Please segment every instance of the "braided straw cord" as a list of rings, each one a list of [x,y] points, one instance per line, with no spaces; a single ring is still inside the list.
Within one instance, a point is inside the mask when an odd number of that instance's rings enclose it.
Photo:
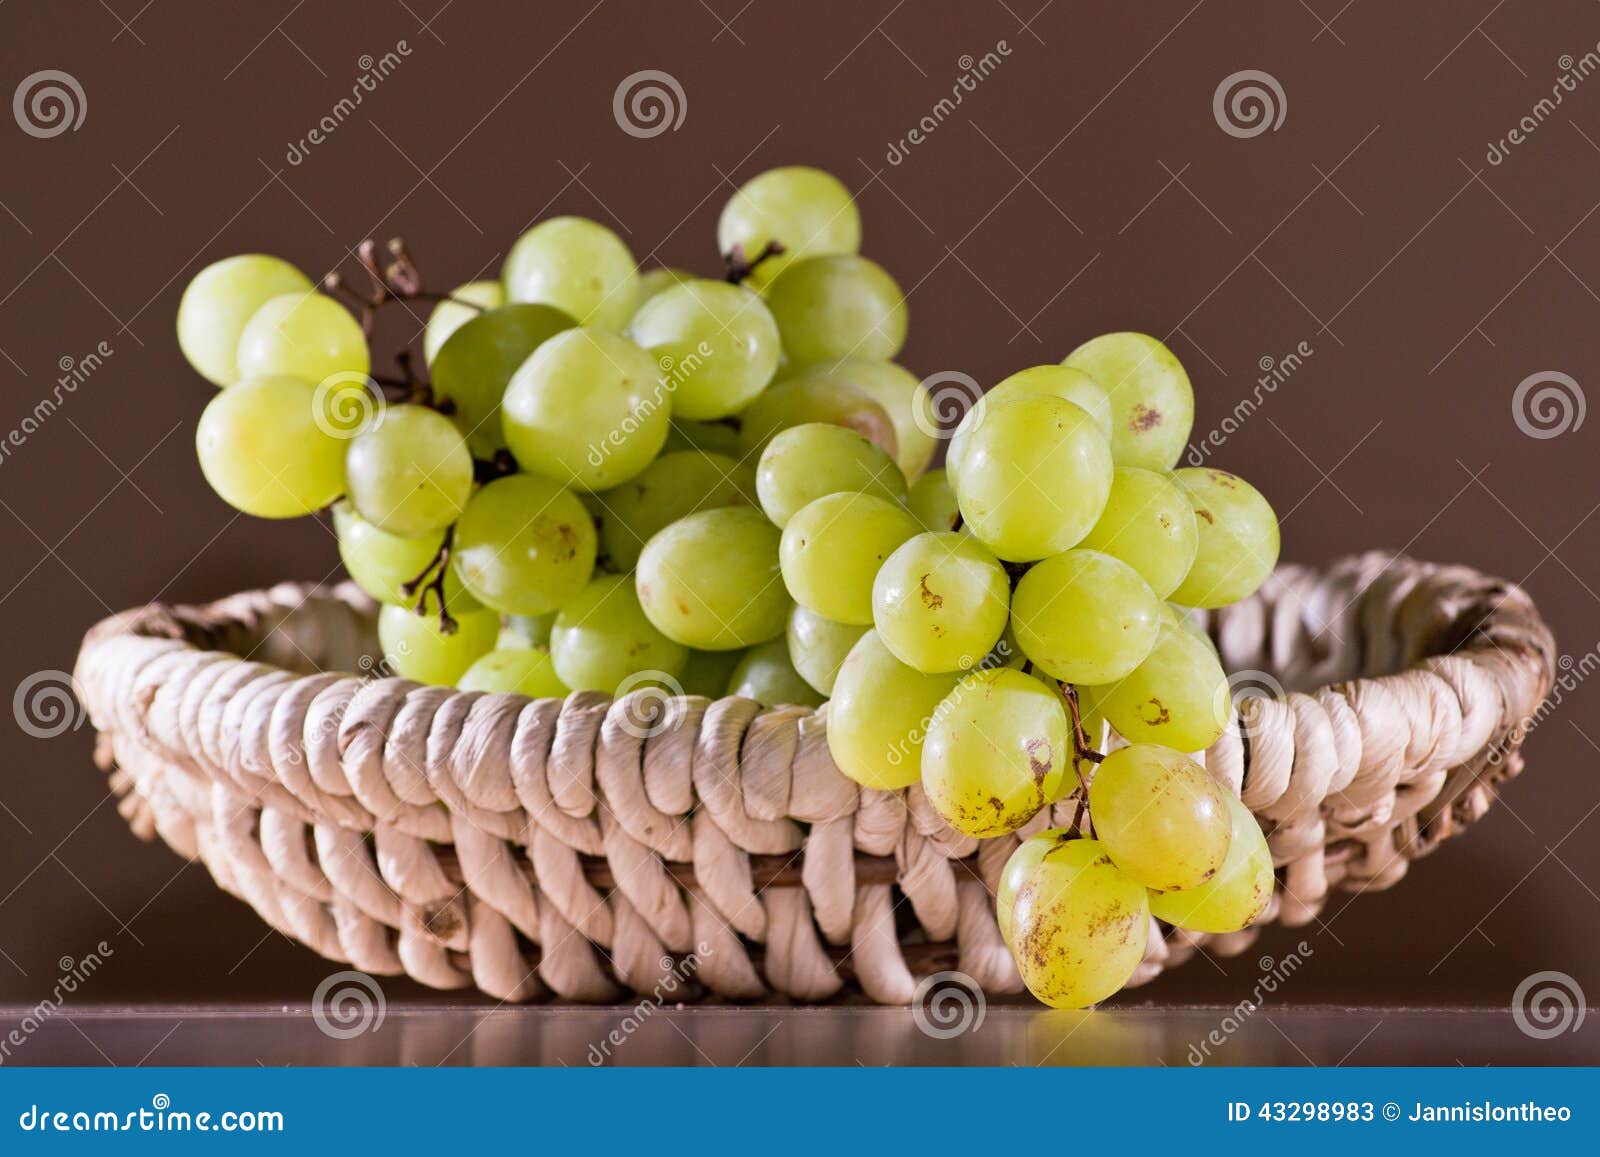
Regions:
[[[86,638],[75,674],[129,824],[206,864],[220,886],[253,906],[269,924],[326,956],[373,974],[405,974],[436,988],[476,987],[501,1000],[609,1001],[633,992],[825,1001],[852,983],[879,1003],[910,1002],[920,975],[956,967],[992,993],[1022,988],[994,920],[991,889],[1020,835],[1072,822],[1073,804],[1058,804],[1015,835],[981,842],[948,829],[918,787],[893,793],[859,788],[836,771],[825,744],[826,709],[763,709],[744,699],[674,698],[651,735],[640,729],[640,691],[616,702],[596,692],[539,701],[328,672],[374,670],[373,606],[359,591],[284,585],[199,607],[148,606],[99,623]],[[1517,744],[1553,680],[1554,640],[1524,591],[1473,571],[1372,553],[1317,571],[1285,564],[1251,600],[1206,617],[1237,691],[1236,719],[1202,758],[1262,820],[1278,869],[1278,887],[1263,920],[1299,926],[1315,918],[1332,889],[1381,888],[1489,807],[1497,784],[1522,769]],[[1203,948],[1225,956],[1245,951],[1258,929],[1217,936],[1153,927],[1138,984]]]

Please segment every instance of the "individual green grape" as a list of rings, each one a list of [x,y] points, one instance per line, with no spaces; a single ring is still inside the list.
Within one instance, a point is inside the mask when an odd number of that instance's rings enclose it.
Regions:
[[[857,357],[850,357],[821,363],[805,368],[800,375],[786,380],[822,379],[847,385],[863,393],[883,407],[893,426],[897,447],[894,457],[908,481],[915,481],[925,472],[937,448],[935,432],[940,426],[927,389],[911,372],[893,362]]]
[[[370,352],[359,322],[337,301],[320,293],[290,292],[267,300],[252,314],[240,333],[237,348],[237,363],[240,377],[287,375],[298,377],[314,385],[340,374],[356,382],[370,370]]]
[[[345,441],[335,436],[325,418],[320,418],[315,385],[286,375],[243,380],[217,394],[207,405],[196,428],[196,451],[204,476],[218,495],[237,509],[263,518],[285,518],[306,515],[333,502],[345,490]]]
[[[516,371],[546,340],[574,326],[571,317],[547,305],[522,303],[494,308],[459,321],[455,329],[430,359],[432,385],[436,395],[453,403],[452,418],[475,455],[488,460],[507,445],[502,427],[501,404],[507,387]]]
[[[177,317],[177,332],[180,349],[191,366],[206,379],[218,387],[231,385],[241,377],[237,359],[239,340],[247,322],[269,299],[285,295],[310,295],[314,285],[301,271],[279,258],[257,254],[228,257],[205,267],[189,282],[180,302]]]
[[[756,471],[757,492],[763,509],[776,526],[783,528],[794,514],[816,499],[833,493],[855,492],[871,494],[901,504],[907,498],[906,480],[892,458],[863,436],[845,427],[826,423],[808,423],[779,431],[762,452]]]
[[[783,634],[790,604],[779,570],[779,533],[758,510],[740,505],[692,513],[666,527],[645,544],[635,572],[637,594],[648,618],[666,637],[699,650],[728,650],[751,646]]]
[[[496,648],[473,662],[458,680],[457,686],[464,691],[513,693],[533,698],[563,698],[569,690],[556,674],[550,654],[542,647]]]
[[[695,511],[755,503],[756,486],[751,468],[725,455],[686,450],[662,454],[640,473],[617,488],[600,495],[600,538],[603,554],[609,566],[620,573],[634,568],[646,542],[663,528]]]
[[[921,754],[922,786],[932,804],[950,826],[977,839],[997,836],[1020,828],[1059,793],[1062,776],[1069,771],[1073,749],[1069,722],[1060,696],[1035,677],[1016,670],[1002,668],[975,672],[965,675],[933,714]]]
[[[516,615],[506,616],[497,645],[500,649],[516,649],[539,648],[547,651],[557,612],[552,611],[530,616]]]
[[[1109,997],[1124,987],[1142,960],[1149,931],[1148,890],[1118,869],[1100,842],[1092,839],[1058,839],[1017,889],[1011,916],[1013,950],[1023,981],[1036,998],[1055,1008],[1083,1008]]]
[[[691,649],[684,668],[679,677],[679,683],[685,694],[702,696],[713,699],[723,698],[734,670],[747,652],[741,649],[721,651],[705,651]]]
[[[766,285],[794,260],[828,254],[853,254],[860,249],[861,227],[859,215],[851,195],[836,178],[818,169],[802,166],[788,166],[765,171],[744,184],[724,206],[718,223],[717,238],[720,252],[749,262],[757,258],[771,241],[783,245],[784,253],[762,260],[751,273],[748,281],[758,289]]]
[[[796,604],[790,612],[786,634],[788,654],[795,669],[809,685],[825,696],[831,695],[841,664],[868,627],[838,623]]]
[[[598,540],[590,516],[576,496],[553,481],[534,475],[514,474],[488,483],[472,496],[457,525],[451,562],[466,587],[484,604],[509,615],[542,615],[562,607],[586,586],[594,567]]]
[[[696,280],[662,289],[638,310],[629,326],[629,336],[665,366],[670,365],[673,413],[684,419],[703,421],[725,418],[744,408],[771,380],[778,364],[780,348],[777,326],[762,299],[742,286],[707,280]]]
[[[725,694],[754,700],[766,707],[789,705],[819,707],[825,700],[797,671],[791,661],[785,640],[780,638],[749,648],[731,675]]]
[[[635,312],[640,279],[634,259],[626,244],[612,231],[595,221],[572,216],[545,219],[522,235],[510,250],[501,273],[509,301],[548,304],[573,318],[580,324],[619,333]]]
[[[1113,473],[1110,449],[1090,416],[1078,405],[1050,396],[1025,396],[984,408],[984,418],[972,429],[958,433],[951,446],[963,454],[961,473],[952,480],[965,526],[1001,558],[1010,561],[1032,561],[1065,551],[1078,543],[1100,517],[1110,490]]]
[[[450,291],[446,299],[438,302],[430,313],[423,335],[423,350],[426,364],[432,365],[439,350],[453,333],[466,322],[480,316],[482,312],[499,309],[506,304],[505,288],[501,281],[485,281],[479,280],[463,284]]]
[[[1205,750],[1222,734],[1231,713],[1231,700],[1226,676],[1214,650],[1187,631],[1164,623],[1148,656],[1132,673],[1118,682],[1099,687],[1079,688],[1081,694],[1130,742],[1160,744],[1182,752]]]
[[[1058,844],[1073,839],[1071,828],[1053,828],[1038,833],[1020,842],[1003,867],[996,892],[996,917],[1003,941],[1014,953],[1013,936],[1013,920],[1016,897],[1046,854]]]
[[[709,422],[697,422],[674,419],[670,424],[668,436],[664,448],[664,453],[688,450],[696,450],[719,454],[739,460],[748,456],[741,447],[739,427],[736,420]]]
[[[657,678],[678,676],[688,659],[688,648],[667,638],[651,624],[640,605],[631,575],[599,575],[560,609],[552,632],[550,648],[556,671],[564,684],[576,690],[594,690],[612,693],[631,675],[644,671]]]
[[[428,684],[455,686],[470,666],[494,648],[499,629],[499,616],[490,610],[473,611],[455,617],[455,630],[450,634],[443,633],[438,615],[420,615],[400,606],[386,605],[379,610],[378,631],[386,668],[401,677]]]
[[[366,593],[381,603],[412,607],[417,605],[421,592],[404,590],[405,585],[423,574],[438,555],[444,537],[438,533],[412,539],[390,534],[362,518],[348,502],[340,502],[333,507],[333,521],[341,559],[352,580]],[[444,586],[446,608],[453,614],[479,609],[479,604],[465,589],[453,571],[447,571]],[[439,610],[430,601],[425,609],[431,612]]]
[[[959,507],[945,470],[934,470],[925,474],[910,486],[907,506],[927,531],[943,532],[956,530],[961,521]]]
[[[1123,332],[1101,335],[1077,347],[1062,363],[1085,372],[1104,388],[1111,399],[1113,422],[1110,444],[1117,464],[1166,471],[1177,462],[1187,443],[1193,422],[1194,400],[1189,377],[1177,357],[1160,341],[1143,333]]]
[[[784,526],[779,553],[784,584],[797,602],[826,617],[846,624],[867,625],[873,622],[872,584],[881,565],[897,547],[920,532],[920,527],[902,507],[884,499],[862,493],[838,493],[819,498],[797,512]]]
[[[1011,613],[1018,644],[1033,663],[1054,678],[1076,684],[1106,684],[1124,678],[1143,662],[1155,645],[1163,618],[1161,602],[1133,568],[1111,555],[1077,548],[1039,561],[1022,577],[1013,595]]]
[[[1214,876],[1200,885],[1180,891],[1152,892],[1149,898],[1151,915],[1173,926],[1199,932],[1224,933],[1241,930],[1256,921],[1266,909],[1275,887],[1272,855],[1259,823],[1238,797],[1225,791],[1232,831],[1226,858]]]
[[[1173,600],[1187,607],[1213,608],[1229,605],[1252,594],[1273,571],[1280,551],[1279,523],[1270,504],[1251,484],[1231,474],[1210,468],[1187,468],[1175,472],[1174,477],[1189,497],[1197,521],[1198,549],[1188,575],[1171,593]]]
[[[345,466],[350,500],[361,517],[388,533],[408,537],[418,537],[443,530],[460,516],[467,503],[473,484],[473,462],[465,442],[449,418],[420,405],[398,405],[385,408],[380,421],[351,441]]]
[[[957,674],[925,675],[903,664],[891,654],[874,631],[868,630],[849,652],[839,670],[830,695],[827,724],[828,747],[834,763],[843,774],[863,787],[884,790],[903,789],[919,781],[924,738],[938,707],[957,684]]]
[[[663,448],[669,423],[670,391],[660,377],[655,359],[630,341],[599,329],[578,328],[548,338],[514,373],[502,399],[502,422],[506,443],[522,468],[590,491],[610,489],[642,471]]]
[[[803,376],[768,387],[739,417],[738,452],[740,457],[759,455],[771,439],[782,430],[807,423],[824,422],[847,427],[866,437],[892,457],[897,457],[898,443],[894,425],[887,410],[862,391],[846,383],[826,378]]]
[[[1111,491],[1101,517],[1079,545],[1117,557],[1137,570],[1159,598],[1165,599],[1190,571],[1199,544],[1195,518],[1186,493],[1171,476],[1140,468],[1123,466],[1115,469]]]
[[[877,572],[872,586],[872,625],[895,657],[922,672],[965,671],[977,666],[999,641],[1007,624],[1010,587],[1005,570],[991,552],[974,538],[955,532],[924,532],[906,541],[892,553]]]
[[[1120,869],[1145,887],[1160,890],[1193,888],[1212,878],[1225,862],[1230,843],[1231,821],[1224,791],[1202,766],[1178,751],[1154,744],[1136,743],[1106,755],[1091,780],[1088,801],[1095,834]]]
[[[1085,373],[1063,365],[1047,365],[1028,368],[1008,376],[986,392],[962,417],[955,430],[964,435],[959,439],[953,438],[946,455],[945,468],[954,485],[959,473],[966,446],[971,439],[965,435],[978,426],[989,409],[1020,397],[1035,396],[1051,396],[1076,404],[1092,417],[1097,428],[1109,439],[1112,421],[1110,401],[1105,391]]]
[[[900,287],[887,272],[869,259],[850,254],[815,257],[792,262],[766,289],[766,299],[781,336],[785,352],[793,365],[802,366],[840,358],[893,359],[905,342],[908,310]]]

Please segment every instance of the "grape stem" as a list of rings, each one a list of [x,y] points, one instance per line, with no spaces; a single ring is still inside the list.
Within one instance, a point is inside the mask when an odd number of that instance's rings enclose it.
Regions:
[[[497,449],[491,459],[473,458],[474,480],[481,484],[516,473],[521,467],[508,449]]]
[[[1074,685],[1057,681],[1057,686],[1061,691],[1070,712],[1075,752],[1074,766],[1077,768],[1079,761],[1086,760],[1097,765],[1104,760],[1104,755],[1093,747],[1082,724],[1080,702]],[[1088,781],[1079,770],[1080,783],[1087,791]]]
[[[739,284],[746,280],[762,262],[772,257],[783,254],[786,250],[780,242],[773,240],[768,242],[752,259],[746,260],[744,249],[741,244],[734,245],[723,257],[726,270],[724,280],[731,284]]]
[[[414,578],[402,584],[400,590],[406,597],[419,596],[412,610],[421,616],[427,613],[428,596],[430,592],[435,596],[438,609],[440,633],[446,635],[453,635],[457,628],[457,621],[449,614],[446,604],[444,587],[449,565],[455,528],[454,523],[445,530],[437,553]]]
[[[486,308],[480,304],[445,293],[430,292],[424,289],[421,275],[403,239],[396,236],[387,242],[386,249],[393,260],[386,265],[379,264],[377,243],[370,238],[362,241],[356,251],[356,256],[370,283],[369,293],[364,294],[346,282],[338,271],[329,272],[323,279],[323,289],[344,299],[358,314],[364,334],[371,336],[376,313],[383,305],[396,301],[451,302],[481,313]]]

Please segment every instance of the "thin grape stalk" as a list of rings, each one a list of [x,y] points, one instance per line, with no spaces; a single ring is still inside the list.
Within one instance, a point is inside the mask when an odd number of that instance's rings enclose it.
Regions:
[[[395,236],[385,246],[392,261],[380,264],[377,243],[370,238],[360,242],[355,255],[370,284],[365,294],[348,283],[337,270],[323,278],[323,287],[349,304],[357,314],[363,333],[371,338],[377,313],[383,306],[396,302],[451,302],[480,313],[486,311],[483,305],[460,297],[426,290],[419,270],[404,240]],[[443,534],[438,552],[416,576],[402,585],[406,597],[418,597],[413,609],[418,615],[426,615],[432,593],[442,634],[454,634],[458,624],[446,605],[444,582],[448,571],[455,530],[453,523]],[[403,348],[393,356],[402,376],[395,378],[372,375],[370,381],[384,404],[419,404],[449,416],[455,408],[451,399],[437,397],[431,383],[416,372],[411,351]],[[501,448],[492,459],[474,459],[473,470],[475,481],[482,483],[517,472],[519,466],[509,451]]]

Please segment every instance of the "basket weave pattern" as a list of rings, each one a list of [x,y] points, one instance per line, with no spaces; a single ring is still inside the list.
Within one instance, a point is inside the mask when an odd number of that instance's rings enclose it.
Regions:
[[[102,622],[87,637],[75,672],[123,813],[135,830],[205,863],[221,887],[252,905],[272,926],[328,957],[377,975],[405,974],[436,988],[476,987],[497,999],[604,1001],[682,984],[688,958],[695,988],[729,999],[827,1000],[851,985],[883,1004],[911,1001],[920,974],[956,967],[992,993],[1022,989],[995,922],[990,891],[1018,836],[979,841],[948,829],[917,786],[899,793],[860,789],[834,769],[825,741],[826,709],[763,709],[744,699],[671,701],[672,724],[642,740],[630,705],[593,692],[539,701],[328,672],[372,670],[374,607],[358,591],[285,585],[195,608],[144,607]],[[1487,810],[1499,782],[1521,770],[1519,722],[1531,717],[1552,684],[1555,643],[1524,592],[1471,570],[1370,553],[1319,571],[1283,565],[1256,596],[1207,619],[1227,669],[1245,682],[1263,673],[1293,689],[1281,699],[1249,698],[1204,760],[1263,821],[1278,870],[1278,888],[1262,921],[1299,925],[1315,919],[1331,891],[1389,887],[1421,856]],[[1258,929],[1214,937],[1154,927],[1136,984],[1202,949],[1225,956],[1246,950]],[[1071,802],[1049,808],[1019,834],[1072,822]]]

